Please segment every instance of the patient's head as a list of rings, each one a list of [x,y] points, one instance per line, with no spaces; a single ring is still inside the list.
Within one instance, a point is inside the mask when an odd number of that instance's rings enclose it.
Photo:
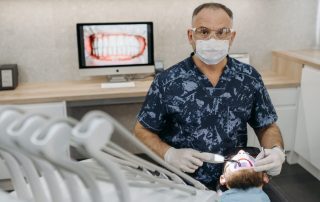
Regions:
[[[268,178],[266,174],[262,172],[255,172],[253,169],[254,164],[255,160],[254,158],[243,150],[240,150],[235,156],[230,159],[235,161],[227,161],[227,162],[224,167],[224,171],[222,175],[220,177],[220,184],[222,185],[226,185],[228,189],[233,188],[246,189],[254,187],[262,187],[262,185],[268,182]]]

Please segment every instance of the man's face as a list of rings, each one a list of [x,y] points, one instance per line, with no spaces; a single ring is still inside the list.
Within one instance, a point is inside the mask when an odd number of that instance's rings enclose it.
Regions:
[[[225,11],[221,9],[216,9],[206,8],[202,10],[192,19],[192,27],[195,28],[204,27],[208,28],[212,30],[218,30],[224,28],[232,28],[232,20]],[[192,46],[194,51],[195,49],[195,41],[198,39],[195,37],[195,33],[191,30],[188,30],[188,36],[189,42]],[[228,37],[229,42],[229,46],[231,46],[235,36],[235,32],[234,31],[229,39]]]

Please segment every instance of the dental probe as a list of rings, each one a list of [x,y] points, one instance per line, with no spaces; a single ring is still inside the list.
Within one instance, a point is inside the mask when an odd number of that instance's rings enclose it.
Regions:
[[[212,163],[223,163],[225,162],[225,158],[221,155],[212,153],[205,152],[201,153],[207,155],[208,159],[204,160],[205,162]]]
[[[202,154],[203,154],[207,155],[209,160],[205,160],[204,162],[211,163],[223,163],[229,161],[229,162],[233,162],[239,164],[239,162],[235,160],[229,159],[225,159],[225,157],[221,155],[212,153],[203,152]]]

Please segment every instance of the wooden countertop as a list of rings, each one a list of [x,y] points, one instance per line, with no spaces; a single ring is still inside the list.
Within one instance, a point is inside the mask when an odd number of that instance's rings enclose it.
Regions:
[[[0,91],[0,104],[18,104],[41,103],[49,102],[72,101],[78,101],[102,99],[125,98],[129,98],[144,97],[149,89],[152,79],[137,81],[135,81],[135,87],[127,88],[119,88],[111,89],[101,88],[100,85],[104,82],[104,78],[96,78],[91,80],[71,81],[62,81],[39,83],[22,83],[14,90]],[[272,63],[272,68],[267,71],[261,72],[262,77],[267,88],[277,88],[296,87],[300,85],[301,72],[304,65],[309,65],[316,68],[320,68],[320,50],[310,50],[284,51],[273,51]]]
[[[278,83],[282,77],[282,82],[285,87],[286,83],[290,85],[296,83],[297,86],[299,86],[301,80],[302,68],[306,65],[310,66],[314,68],[320,68],[320,49],[306,49],[302,50],[279,51],[272,51],[272,67],[271,71],[275,76],[268,77],[278,81],[274,83]]]
[[[262,77],[266,87],[269,89],[282,88],[287,88],[296,87],[300,86],[300,80],[297,79],[297,78],[283,74],[280,74],[274,71],[263,71],[265,72],[261,72]]]
[[[301,50],[283,51],[273,51],[273,55],[280,57],[285,58],[294,62],[303,64],[311,66],[316,68],[320,68],[320,49],[308,49],[306,50]]]
[[[40,83],[22,83],[14,90],[0,91],[0,104],[23,104],[66,101],[75,101],[88,100],[103,99],[120,98],[143,97],[145,96],[151,84],[152,80],[139,81],[135,81],[135,87],[125,88],[115,88],[111,89],[101,88],[101,84],[105,81],[102,79],[95,79],[91,80],[71,81],[50,82]]]
[[[100,85],[105,81],[102,79],[95,79],[91,80],[71,81],[62,81],[39,83],[22,83],[14,90],[0,91],[0,104],[20,104],[43,103],[49,102],[72,101],[78,101],[102,99],[125,98],[144,97],[146,94],[150,86],[152,81],[151,79],[140,81],[135,81],[135,87],[125,88],[117,88],[111,89],[101,88]],[[265,84],[268,88],[272,88],[293,87],[299,85],[295,80],[290,80],[270,72],[266,73],[263,77]]]

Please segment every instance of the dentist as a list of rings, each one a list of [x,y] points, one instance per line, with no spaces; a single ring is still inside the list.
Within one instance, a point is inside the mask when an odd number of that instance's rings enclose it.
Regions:
[[[279,175],[285,156],[283,149],[283,142],[279,128],[276,123],[277,115],[260,75],[253,67],[228,56],[228,52],[237,33],[232,29],[233,23],[233,14],[230,9],[220,3],[206,3],[199,6],[194,10],[192,18],[192,26],[188,31],[188,39],[194,51],[191,56],[171,67],[160,74],[153,81],[141,110],[137,116],[138,120],[135,127],[135,134],[139,139],[167,162],[172,165],[187,173],[204,184],[210,189],[214,189],[223,169],[221,164],[206,163],[208,157],[201,152],[209,152],[227,155],[229,149],[247,146],[247,122],[254,129],[262,147],[265,147],[264,152],[257,157],[254,169],[258,172],[265,171],[271,175]]]

